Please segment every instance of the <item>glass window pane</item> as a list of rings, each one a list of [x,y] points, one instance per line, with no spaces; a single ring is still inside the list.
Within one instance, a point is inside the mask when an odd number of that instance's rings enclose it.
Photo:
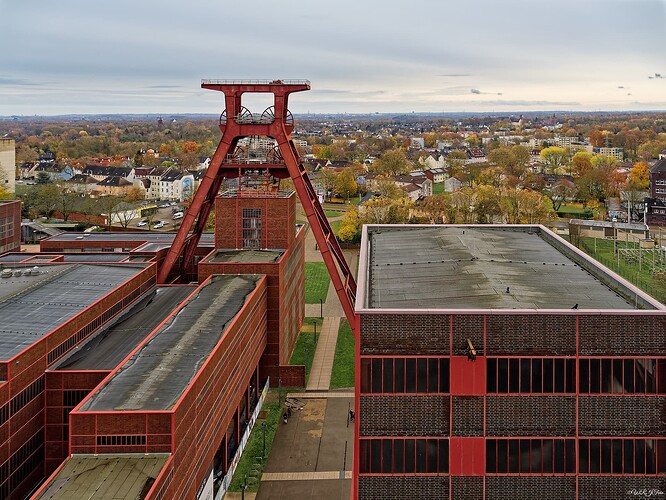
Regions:
[[[544,439],[542,442],[541,452],[542,460],[543,473],[553,473],[553,440],[549,439]]]
[[[416,358],[407,358],[405,362],[405,373],[406,383],[405,392],[410,393],[416,393]]]
[[[642,474],[646,472],[645,467],[645,443],[643,439],[634,439],[635,459],[635,474]],[[627,367],[625,366],[625,372]]]
[[[579,371],[580,369],[579,378],[579,385],[580,385],[579,389],[581,393],[589,393],[589,360],[579,360]]]
[[[600,469],[601,454],[600,439],[591,439],[589,444],[590,450],[589,449],[590,461],[590,473],[599,473],[601,468]]]
[[[530,359],[523,358],[521,361],[521,387],[520,389],[521,393],[527,393],[531,392],[531,383],[530,385],[531,377],[531,363]]]
[[[599,359],[590,359],[590,393],[600,393],[601,364]]]
[[[440,393],[447,393],[450,391],[449,386],[449,358],[441,358],[440,361]]]
[[[657,440],[658,451],[657,458],[657,473],[662,474],[666,473],[666,440]]]
[[[537,439],[533,439],[531,442],[531,473],[541,473],[542,471],[541,443],[541,440]]]
[[[634,385],[634,363],[632,359],[624,359],[624,392],[630,394],[635,392]]]
[[[383,393],[394,393],[393,384],[393,359],[389,358],[383,360]]]
[[[498,369],[498,393],[508,393],[508,359],[497,359]]]
[[[372,393],[382,393],[382,359],[378,358],[374,358],[372,361]]]
[[[392,440],[390,439],[382,439],[382,473],[391,473],[393,457],[392,456],[393,451]]]
[[[426,472],[426,459],[427,455],[426,450],[426,439],[416,439],[416,472],[421,473]]]
[[[501,439],[497,441],[497,473],[506,473],[508,469],[508,451],[507,440]]]
[[[365,473],[370,472],[369,468],[370,462],[370,444],[369,440],[360,440],[360,472]]]
[[[486,371],[487,377],[487,393],[497,393],[497,360],[494,358],[488,358],[487,361]]]
[[[519,440],[515,439],[510,439],[508,444],[509,446],[509,473],[518,473],[520,470],[519,466],[520,458],[519,444]]]
[[[439,390],[438,386],[439,384],[439,359],[435,358],[430,358],[428,361],[428,382],[427,393],[437,393]]]
[[[543,393],[550,393],[554,392],[553,371],[553,359],[545,358],[543,361]]]
[[[566,468],[566,473],[575,473],[576,469],[576,462],[575,443],[575,439],[566,439],[565,442],[566,450],[565,454]]]
[[[497,471],[496,456],[496,440],[492,439],[486,439],[486,473],[494,473]]]
[[[438,440],[434,439],[428,439],[427,460],[427,473],[436,473],[438,470],[438,466],[437,462],[438,458]]]
[[[411,473],[415,472],[415,441],[412,439],[406,439],[405,442],[405,473]]]
[[[612,441],[609,439],[602,439],[601,442],[601,473],[611,473],[612,453]]]
[[[393,452],[394,468],[393,467],[394,473],[404,473],[404,440],[400,439],[396,439],[393,444],[394,448]]]
[[[589,473],[589,441],[582,438],[579,442],[579,473]]]
[[[602,379],[601,384],[601,393],[612,393],[611,366],[611,359],[603,359],[601,362],[601,375]]]
[[[405,375],[405,362],[404,358],[395,358],[394,369],[395,372],[394,377],[394,387],[395,393],[401,393],[405,392],[404,373]]]
[[[532,359],[532,393],[542,393],[542,359]]]
[[[635,387],[635,392],[639,394],[644,394],[646,385],[645,380],[645,362],[649,360],[640,360],[636,359],[634,364],[635,370],[635,375],[634,379]]]
[[[449,449],[448,440],[444,439],[439,439],[439,473],[449,473]]]
[[[417,358],[417,392],[422,393],[427,393],[427,359],[423,358]]]
[[[623,360],[619,359],[612,360],[613,366],[614,392],[619,393],[623,393]]]
[[[509,360],[509,393],[516,393],[520,392],[520,368],[519,359],[513,358]]]
[[[361,393],[368,393],[370,388],[371,370],[370,372],[371,360],[364,357],[361,361]]]
[[[656,442],[655,440],[647,439],[645,441],[646,465],[646,474],[654,474],[656,467],[656,447],[655,449]]]
[[[657,362],[657,391],[660,395],[666,393],[666,359],[659,359]]]
[[[632,439],[624,439],[624,474],[634,474],[634,443]]]
[[[612,442],[613,447],[612,456],[613,465],[612,470],[612,474],[619,474],[623,473],[622,462],[622,440],[618,439],[614,439]]]
[[[566,393],[576,393],[576,359],[570,359],[566,361],[567,370],[566,377]]]
[[[520,473],[530,473],[530,454],[531,450],[530,445],[530,439],[520,439]]]
[[[380,473],[381,469],[381,439],[371,439],[371,473]]]
[[[565,392],[565,377],[566,379],[565,370],[565,359],[554,359],[554,392],[561,393]]]

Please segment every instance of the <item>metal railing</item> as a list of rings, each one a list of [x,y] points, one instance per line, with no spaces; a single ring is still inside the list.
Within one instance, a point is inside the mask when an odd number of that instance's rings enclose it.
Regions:
[[[255,80],[251,79],[247,80],[243,79],[238,80],[230,79],[201,79],[201,85],[209,84],[207,85],[305,85],[310,86],[310,80],[293,79],[283,80],[279,79],[269,80]]]

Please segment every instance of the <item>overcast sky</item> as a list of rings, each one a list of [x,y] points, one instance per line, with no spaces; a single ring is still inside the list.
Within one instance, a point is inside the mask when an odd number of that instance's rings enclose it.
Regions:
[[[290,97],[292,112],[405,112],[555,110],[666,110],[666,0],[339,0],[332,2],[293,0],[194,0],[190,2],[167,0],[0,0],[0,115],[95,113],[219,113],[223,107],[222,94],[200,89],[201,78],[309,79],[313,90]],[[253,111],[265,103],[256,101]]]

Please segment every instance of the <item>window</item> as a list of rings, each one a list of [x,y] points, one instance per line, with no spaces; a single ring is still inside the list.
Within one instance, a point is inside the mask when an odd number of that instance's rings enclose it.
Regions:
[[[547,438],[542,439],[486,439],[486,472],[492,474],[520,473],[541,474],[565,474],[574,473],[576,461],[575,452],[575,439]]]
[[[666,359],[642,358],[592,358],[579,360],[579,369],[580,373],[579,392],[586,394],[666,394],[666,381],[661,374],[666,372]]]
[[[666,440],[623,438],[625,439],[580,439],[579,444],[579,472],[586,474],[642,474],[653,475],[666,473]]]
[[[575,393],[575,360],[560,358],[488,358],[486,375],[487,379],[487,393],[531,393],[535,394],[548,393]]]
[[[438,438],[385,438],[381,439],[360,439],[360,473],[365,474],[447,474],[449,469],[449,446],[448,439]]]
[[[361,393],[369,394],[378,393],[396,394],[413,393],[449,393],[449,358],[420,357],[418,358],[361,358]]]
[[[262,213],[262,209],[244,208],[242,211],[242,248],[261,248]]]

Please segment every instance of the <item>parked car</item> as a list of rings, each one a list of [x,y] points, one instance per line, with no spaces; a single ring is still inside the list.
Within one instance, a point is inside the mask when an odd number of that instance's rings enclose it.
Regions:
[[[180,219],[184,217],[184,213],[181,211],[182,212],[177,212],[173,215],[172,219],[177,220],[175,219]]]
[[[145,219],[141,219],[137,224],[138,227],[142,227],[147,225],[148,223],[149,222]]]
[[[159,229],[167,225],[167,222],[163,221],[158,221],[154,224],[153,228],[158,229]]]

